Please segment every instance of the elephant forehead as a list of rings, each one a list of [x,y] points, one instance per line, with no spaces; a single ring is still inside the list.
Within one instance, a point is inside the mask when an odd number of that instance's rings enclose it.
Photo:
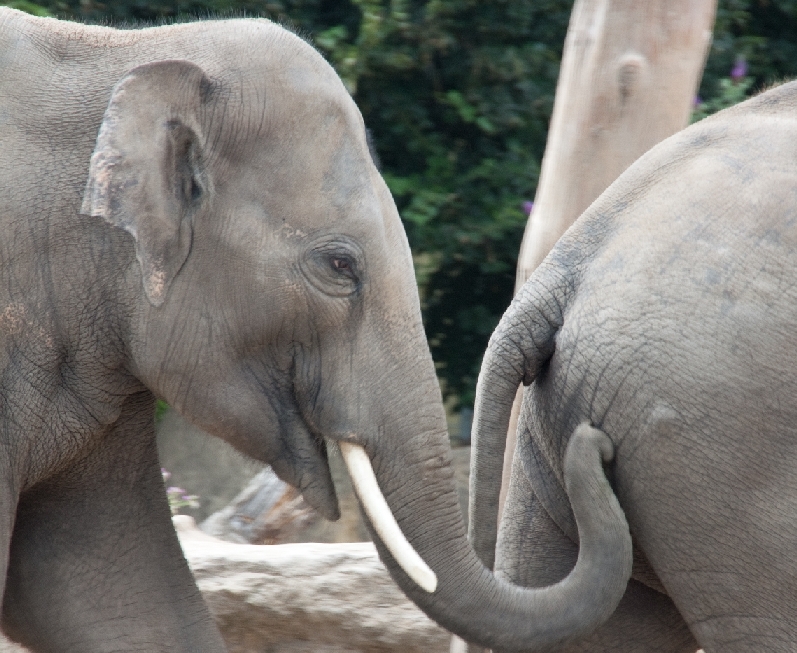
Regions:
[[[228,235],[246,242],[246,237],[286,239],[298,247],[325,234],[339,233],[370,247],[385,240],[387,222],[399,219],[391,198],[380,192],[381,179],[352,155],[332,157],[325,161],[304,161],[300,158],[280,165],[277,157],[262,153],[255,164],[241,167],[233,172],[232,178],[217,187],[216,202],[230,225],[242,225]],[[227,226],[221,224],[220,229],[228,230]]]
[[[238,99],[242,105],[263,112],[263,117],[275,123],[304,127],[299,131],[306,134],[314,129],[314,123],[328,129],[334,121],[356,128],[362,123],[358,109],[334,69],[310,46],[286,33],[285,38],[280,38],[280,47],[263,44],[258,48],[260,55],[244,62],[238,61],[222,62],[215,74],[230,87],[229,98],[233,103]],[[261,127],[252,122],[250,126]],[[241,94],[236,99],[236,92]]]
[[[316,115],[309,124],[290,129],[282,129],[256,134],[246,142],[247,153],[234,148],[230,157],[216,158],[217,201],[225,203],[226,213],[237,216],[245,204],[259,216],[259,220],[294,240],[317,236],[319,231],[343,231],[366,246],[385,240],[386,230],[403,233],[394,203],[371,159],[362,127],[356,133],[351,123]],[[228,141],[241,141],[241,135],[231,130]]]
[[[289,197],[299,194],[329,195],[333,191],[340,199],[335,204],[348,203],[353,196],[372,185],[373,164],[367,142],[364,125],[357,109],[349,99],[333,98],[331,93],[322,93],[318,96],[286,93],[277,88],[267,88],[264,93],[251,87],[243,90],[237,97],[228,94],[220,101],[225,107],[211,105],[206,108],[205,141],[209,162],[215,172],[230,177],[250,178],[261,185],[265,193],[271,186],[274,197]],[[267,96],[281,94],[280,98],[271,100]]]

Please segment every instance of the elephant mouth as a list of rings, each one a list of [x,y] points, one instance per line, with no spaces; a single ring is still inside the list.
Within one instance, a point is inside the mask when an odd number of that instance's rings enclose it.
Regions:
[[[328,444],[326,439],[314,429],[311,428],[303,418],[299,417],[285,437],[290,448],[295,470],[293,475],[295,479],[294,485],[298,488],[307,503],[329,521],[337,521],[340,517],[339,503],[329,464]]]
[[[274,444],[268,451],[238,447],[253,457],[269,464],[279,478],[300,491],[306,503],[327,520],[336,521],[340,516],[339,505],[328,460],[327,440],[300,409],[304,402],[297,401],[296,383],[293,369],[289,375],[257,370],[254,375],[271,410],[271,414],[276,420],[276,433],[267,438]],[[258,430],[262,432],[262,424]]]
[[[311,441],[315,454],[311,463],[308,458],[302,468],[297,486],[306,502],[328,520],[335,521],[340,517],[340,509],[328,461],[328,449],[329,445],[338,447],[352,482],[356,495],[375,533],[409,577],[427,592],[434,592],[437,585],[437,577],[404,536],[380,488],[369,457],[363,446],[341,439],[325,437],[302,415],[297,425],[303,433],[295,433],[294,437],[300,436]]]
[[[351,433],[345,434],[341,433],[324,435],[303,407],[313,402],[297,402],[295,376],[291,394],[293,434],[288,433],[286,441],[293,450],[293,459],[299,462],[296,476],[298,481],[294,484],[301,492],[306,502],[328,520],[335,521],[340,517],[340,509],[329,465],[328,446],[338,447],[352,482],[355,493],[375,533],[405,573],[427,592],[433,593],[437,586],[437,577],[404,536],[380,488],[370,459],[363,446],[351,441],[360,437]]]

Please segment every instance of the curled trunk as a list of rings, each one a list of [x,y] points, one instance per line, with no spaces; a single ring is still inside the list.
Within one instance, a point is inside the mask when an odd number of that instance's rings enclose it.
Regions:
[[[382,541],[379,526],[373,526],[377,546],[391,573],[407,594],[429,615],[448,629],[468,640],[488,647],[509,650],[543,650],[589,633],[612,614],[623,595],[631,572],[632,557],[631,540],[625,518],[604,474],[602,463],[610,461],[613,452],[610,440],[600,431],[582,424],[571,439],[565,461],[565,475],[568,492],[571,497],[581,539],[578,561],[570,574],[557,584],[546,588],[532,589],[513,586],[499,579],[486,569],[466,540],[462,520],[443,529],[428,523],[424,529],[399,517],[399,524],[416,550],[437,576],[436,591],[429,593],[429,587],[419,587],[412,579],[418,571],[411,569],[406,573],[396,562],[391,552],[396,545]],[[436,493],[434,511],[442,511],[452,517],[457,509],[448,493]],[[398,497],[392,496],[387,501],[395,503]]]
[[[436,588],[411,568],[408,574],[396,560],[401,557],[382,524],[371,524],[375,543],[392,576],[410,598],[435,621],[467,640],[487,647],[511,650],[542,650],[588,633],[610,617],[624,593],[631,571],[631,541],[625,517],[605,476],[602,463],[611,458],[613,446],[606,435],[583,424],[574,434],[566,457],[565,478],[579,530],[580,553],[573,571],[559,583],[545,588],[523,588],[509,584],[493,575],[491,552],[483,541],[476,550],[467,538],[454,487],[448,438],[443,414],[425,415],[427,429],[408,435],[419,425],[419,410],[405,410],[382,437],[378,447],[365,446],[381,490],[402,534],[435,576]],[[557,320],[541,313],[537,318],[522,317],[524,337],[493,338],[483,368],[477,406],[477,437],[500,444],[499,434],[505,434],[510,405],[520,381],[529,382],[551,353]],[[429,393],[438,391],[432,369],[427,380],[412,379],[412,387],[397,388],[395,394],[427,407]],[[522,353],[528,337],[538,344],[539,361],[527,361]],[[492,445],[484,451],[495,449],[495,468],[500,472],[502,451]],[[519,331],[519,314],[514,321],[510,311],[506,328]],[[488,497],[486,513],[497,504],[497,495]],[[369,509],[369,520],[377,519]],[[481,473],[478,460],[474,471]]]

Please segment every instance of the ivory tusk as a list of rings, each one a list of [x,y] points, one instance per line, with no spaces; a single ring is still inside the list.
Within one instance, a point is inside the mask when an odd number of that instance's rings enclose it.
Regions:
[[[437,579],[435,574],[422,559],[403,535],[379,487],[369,458],[361,446],[345,442],[339,442],[340,450],[353,484],[355,491],[363,506],[364,510],[380,538],[400,566],[421,588],[430,593],[434,592],[437,586]]]

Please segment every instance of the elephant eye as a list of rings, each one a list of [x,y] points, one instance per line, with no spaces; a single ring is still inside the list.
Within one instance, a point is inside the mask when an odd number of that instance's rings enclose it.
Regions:
[[[332,256],[329,260],[332,268],[335,272],[343,276],[345,276],[353,280],[357,279],[354,267],[354,263],[350,258],[339,256]]]
[[[354,261],[346,256],[329,256],[329,263],[336,275],[343,277],[355,283],[359,281]]]
[[[366,268],[364,256],[360,245],[348,236],[337,234],[333,235],[323,235],[306,249],[300,260],[301,269],[306,279],[319,290],[328,295],[335,297],[352,297],[358,295],[362,288]]]

